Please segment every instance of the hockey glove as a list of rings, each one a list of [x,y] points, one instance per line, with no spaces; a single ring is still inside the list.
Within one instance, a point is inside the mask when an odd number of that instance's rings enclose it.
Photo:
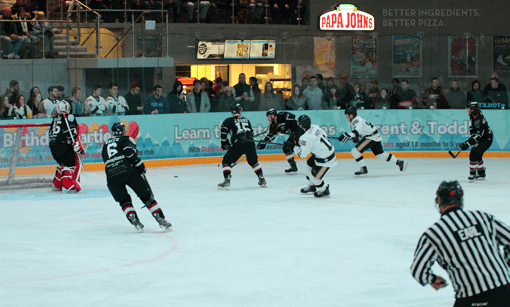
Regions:
[[[351,135],[350,137],[349,133],[345,132],[347,133],[343,133],[341,136],[340,134],[339,141],[345,143],[350,139],[351,139]]]
[[[265,141],[260,141],[257,147],[257,149],[262,150],[263,148],[264,150],[267,144]]]
[[[145,174],[146,172],[145,166],[143,162],[142,163],[134,168],[141,174]]]
[[[221,147],[223,150],[227,150],[230,149],[231,146],[229,141],[227,140],[223,141],[222,139],[221,143]]]
[[[460,147],[461,151],[462,149],[463,151],[468,149],[470,145],[467,141],[462,143],[461,143],[459,147]]]
[[[81,144],[82,143],[76,142],[73,143],[73,148],[76,153],[79,154],[83,154],[84,152],[84,150]]]

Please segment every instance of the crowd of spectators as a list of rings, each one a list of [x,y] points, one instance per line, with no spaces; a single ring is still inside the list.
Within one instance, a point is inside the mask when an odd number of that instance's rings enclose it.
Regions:
[[[451,88],[447,91],[440,87],[438,78],[432,78],[429,86],[419,94],[411,88],[408,80],[393,79],[390,86],[379,88],[379,84],[376,80],[370,81],[368,91],[364,92],[364,86],[360,83],[350,84],[344,74],[337,83],[333,78],[328,78],[325,83],[321,74],[303,78],[301,84],[293,84],[287,99],[282,89],[275,89],[270,81],[260,86],[256,77],[250,77],[248,82],[245,74],[241,72],[237,83],[232,86],[218,77],[214,82],[204,78],[194,80],[192,90],[186,94],[183,84],[176,79],[169,94],[161,85],[155,85],[151,94],[143,100],[140,93],[143,84],[137,81],[133,82],[129,90],[122,96],[116,83],[109,83],[107,95],[103,95],[101,85],[94,85],[89,97],[83,99],[82,90],[78,87],[72,88],[70,97],[64,94],[65,89],[61,86],[49,86],[47,93],[47,98],[43,100],[43,93],[36,87],[32,88],[27,99],[20,92],[18,81],[12,80],[5,92],[0,98],[0,118],[27,118],[50,117],[55,115],[54,109],[59,100],[67,100],[71,105],[73,114],[77,116],[93,116],[213,112],[228,112],[232,103],[239,102],[245,111],[266,111],[272,108],[279,110],[298,110],[345,109],[351,106],[361,109],[464,109],[469,101],[477,101],[482,109],[506,109],[508,105],[508,95],[505,85],[500,82],[496,73],[492,74],[489,83],[482,89],[479,80],[472,81],[471,90],[466,92],[460,89],[458,80],[451,81]]]

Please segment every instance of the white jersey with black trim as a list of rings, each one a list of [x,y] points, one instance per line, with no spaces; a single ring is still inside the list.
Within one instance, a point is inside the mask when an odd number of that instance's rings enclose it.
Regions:
[[[104,98],[100,96],[99,97],[95,97],[91,95],[85,100],[85,104],[87,111],[87,113],[91,116],[98,116],[107,115],[106,112],[108,108],[107,109],[107,104]]]
[[[49,98],[47,98],[42,102],[44,110],[45,113],[47,117],[54,117],[54,115],[52,115],[52,111],[53,112],[60,101],[56,99],[53,100]]]
[[[358,115],[354,118],[352,120],[350,124],[352,131],[348,133],[351,137],[356,138],[361,138],[365,137],[368,139],[379,142],[383,140],[379,133],[377,129],[373,124],[369,123],[364,119]]]
[[[113,115],[113,114],[120,115],[125,115],[126,113],[129,109],[129,107],[124,97],[119,95],[116,99],[112,96],[108,96],[106,100],[109,110],[110,114]]]
[[[336,161],[335,148],[329,140],[325,132],[317,125],[312,125],[309,129],[300,136],[299,141],[299,146],[295,146],[295,153],[301,158],[305,158],[311,153],[315,155],[315,161],[318,166],[334,167],[337,163]]]

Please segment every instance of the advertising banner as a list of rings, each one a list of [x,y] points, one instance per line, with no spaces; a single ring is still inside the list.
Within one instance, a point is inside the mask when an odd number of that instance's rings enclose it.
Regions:
[[[370,36],[351,36],[351,78],[373,78],[377,77],[377,39]]]
[[[325,77],[335,77],[336,73],[336,55],[335,40],[334,38],[328,39],[321,37],[314,37],[314,64],[318,69],[321,74]]]
[[[86,153],[82,156],[84,163],[101,163],[102,144],[111,137],[110,128],[114,122],[123,121],[126,125],[128,134],[135,139],[141,157],[145,160],[222,156],[226,152],[221,149],[220,132],[221,123],[225,118],[230,117],[231,113],[195,113],[187,114],[146,115],[78,118],[80,137]],[[457,150],[460,143],[468,139],[469,131],[469,120],[464,110],[430,110],[361,110],[357,113],[377,127],[383,139],[384,149],[390,152],[405,151],[440,151]],[[49,149],[48,127],[37,127],[29,129],[23,128],[22,143],[18,158],[17,167],[30,166],[56,165]],[[293,112],[297,117],[303,114],[309,115],[313,124],[320,125],[330,137],[337,137],[344,132],[351,131],[342,111],[320,110],[322,111],[297,111]],[[484,114],[494,132],[494,141],[489,151],[510,151],[510,112],[498,110],[485,110]],[[12,150],[16,137],[16,128],[0,129],[0,168],[9,168]],[[265,112],[243,112],[243,116],[250,120],[255,134],[263,133],[268,125]],[[354,145],[352,142],[342,143],[335,139],[331,139],[337,152],[349,152]],[[257,154],[283,154],[281,145],[268,144],[265,150],[259,150]],[[283,143],[289,136],[283,135],[276,137],[272,142]],[[22,121],[29,123],[49,122],[47,118]],[[20,120],[5,120],[4,124],[20,124]],[[254,139],[263,139],[262,135]]]
[[[493,39],[493,61],[494,69],[493,71],[497,73],[499,77],[510,77],[510,37],[506,36],[495,36]]]
[[[422,65],[421,61],[422,55],[422,41],[420,37],[416,36],[409,36],[395,35],[393,38],[393,77],[398,78],[405,78],[422,77]]]
[[[198,43],[197,54],[197,59],[223,59],[224,57],[225,42],[211,42],[201,41]]]
[[[229,40],[225,41],[225,46],[224,59],[248,59],[250,54],[250,41],[239,40],[239,41],[232,40]]]
[[[469,39],[453,36],[448,36],[448,74],[450,78],[478,78],[478,37],[470,37]]]
[[[250,59],[274,59],[275,57],[275,49],[276,41],[274,40],[252,40],[251,42],[250,55]]]
[[[355,6],[351,4],[341,4],[334,10],[321,14],[319,18],[320,24],[320,30],[344,30],[351,31],[355,30],[362,31],[372,31],[375,27],[375,19],[371,14],[361,11]]]

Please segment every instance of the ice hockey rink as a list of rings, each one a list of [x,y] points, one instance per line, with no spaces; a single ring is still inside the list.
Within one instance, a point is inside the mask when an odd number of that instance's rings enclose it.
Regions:
[[[148,169],[148,178],[157,199],[174,230],[164,233],[132,192],[135,207],[145,228],[145,233],[139,233],[129,223],[107,189],[104,173],[95,172],[96,178],[82,177],[83,192],[65,195],[45,189],[1,191],[0,236],[0,306],[194,306],[294,306],[405,307],[452,306],[454,301],[452,285],[436,292],[430,286],[422,287],[411,277],[409,268],[419,236],[440,217],[434,206],[435,191],[442,180],[459,180],[465,192],[465,209],[483,210],[510,225],[509,180],[510,159],[486,158],[487,180],[468,184],[468,158],[408,159],[408,171],[400,173],[397,166],[377,159],[366,159],[370,175],[356,179],[352,173],[360,167],[351,159],[342,159],[323,178],[330,185],[331,197],[318,199],[298,192],[305,186],[305,160],[298,161],[299,174],[286,175],[283,170],[289,166],[285,161],[261,162],[267,182],[267,188],[258,187],[255,175],[246,162],[234,167],[230,191],[218,190],[217,185],[223,178],[218,164],[198,165]],[[443,270],[435,264],[434,273],[447,277]]]

